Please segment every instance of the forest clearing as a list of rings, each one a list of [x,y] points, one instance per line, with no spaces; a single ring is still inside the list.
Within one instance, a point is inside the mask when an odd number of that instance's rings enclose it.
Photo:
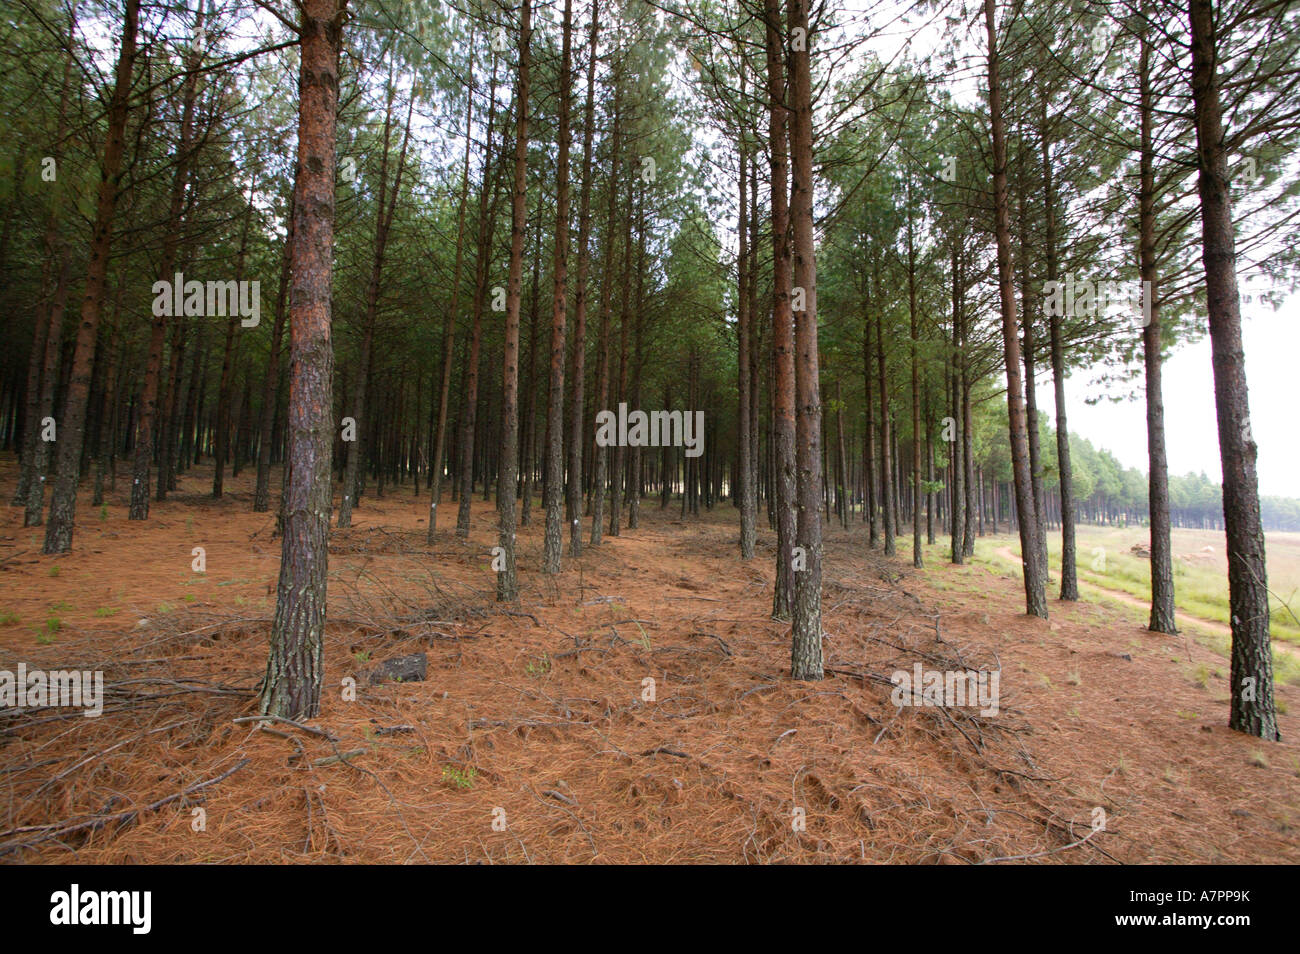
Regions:
[[[326,692],[313,731],[264,731],[235,719],[254,715],[277,569],[272,517],[247,512],[252,482],[242,476],[219,503],[181,489],[148,524],[127,521],[120,499],[88,530],[86,547],[52,562],[38,558],[12,516],[0,534],[6,611],[0,646],[36,666],[104,668],[105,716],[64,720],[10,745],[11,762],[58,766],[7,778],[7,828],[21,828],[146,805],[241,766],[218,784],[109,831],[5,833],[0,850],[27,860],[109,863],[342,861],[699,863],[786,862],[964,863],[1016,858],[1061,863],[1300,863],[1300,747],[1292,740],[1267,747],[1225,728],[1227,659],[1186,637],[1160,637],[1122,613],[1083,601],[1041,622],[1015,611],[1016,580],[975,565],[917,570],[856,547],[854,532],[827,532],[836,571],[824,584],[828,678],[819,684],[789,683],[784,630],[761,610],[773,582],[766,562],[737,574],[729,551],[737,516],[725,507],[696,525],[651,506],[638,533],[615,538],[556,577],[524,571],[518,607],[497,608],[489,564],[496,512],[475,500],[471,537],[425,546],[422,503],[397,487],[359,512],[352,528],[332,538]],[[999,658],[1003,677],[998,715],[893,706],[889,674],[936,658],[981,663]],[[388,659],[425,652],[427,680],[368,686],[364,674]],[[207,546],[207,573],[195,575],[183,537]],[[1097,805],[1109,816],[1105,833],[1064,851],[1089,832]],[[520,533],[521,554],[541,552],[537,521]],[[1298,711],[1300,686],[1278,685],[1280,708]],[[1281,715],[1284,740],[1298,739],[1295,714]],[[358,678],[356,702],[343,701],[344,676]],[[192,808],[206,808],[206,832],[192,831]],[[791,829],[794,808],[806,808],[806,830]],[[655,679],[655,702],[642,701],[645,678]],[[496,809],[506,811],[507,830],[491,828]],[[774,547],[774,534],[762,532],[759,552]],[[54,780],[86,759],[87,771]]]
[[[1112,931],[1178,895],[1170,926],[1251,925],[1251,884],[1130,885],[1124,866],[1300,864],[1300,490],[1289,357],[1300,349],[1300,3],[1231,0],[13,0],[0,31],[0,676],[0,865],[39,872],[0,897],[57,928],[114,925],[149,934],[150,889],[183,932],[182,879],[151,869],[124,916],[111,879],[135,865],[197,865],[214,884],[247,865],[706,864],[1073,865],[1107,873],[1113,893],[1083,899]],[[84,895],[63,866],[97,865]],[[326,896],[291,876],[300,899]]]

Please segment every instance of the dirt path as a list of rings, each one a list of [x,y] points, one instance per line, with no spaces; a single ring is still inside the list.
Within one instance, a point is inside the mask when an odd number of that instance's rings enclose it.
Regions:
[[[1231,627],[1221,622],[1192,615],[1180,610],[1175,611],[1176,620],[1181,624],[1197,627],[1223,637],[1231,637]],[[1124,604],[1146,611],[1150,608],[1148,602],[1124,591],[1101,586],[1091,581],[1084,581],[1084,585],[1089,586]],[[1300,648],[1279,639],[1274,639],[1270,642],[1275,649],[1293,657],[1300,658]],[[1020,557],[1008,545],[994,549],[996,555],[1018,566],[1022,563]]]

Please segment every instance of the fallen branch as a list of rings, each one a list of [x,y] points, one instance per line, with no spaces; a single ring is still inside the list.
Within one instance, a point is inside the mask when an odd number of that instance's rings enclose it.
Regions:
[[[158,800],[140,809],[132,809],[112,815],[60,827],[63,823],[14,829],[0,834],[0,838],[15,834],[46,832],[43,836],[32,841],[0,843],[0,854],[21,848],[30,847],[45,841],[82,831],[95,831],[114,823],[120,824],[132,821],[142,814],[155,811],[171,803],[223,781],[250,763],[252,759],[244,758],[227,771],[213,778],[188,787],[179,793]]]

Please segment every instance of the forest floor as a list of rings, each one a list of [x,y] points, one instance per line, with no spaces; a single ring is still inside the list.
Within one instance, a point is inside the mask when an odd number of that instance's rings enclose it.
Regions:
[[[520,531],[521,602],[496,605],[489,549],[497,542],[493,506],[476,497],[469,540],[454,536],[454,504],[444,497],[436,546],[424,545],[428,498],[401,487],[365,497],[351,528],[332,533],[323,708],[308,730],[250,722],[265,662],[279,556],[273,515],[251,513],[252,471],[228,481],[223,501],[207,497],[211,471],[200,467],[142,524],[126,520],[124,478],[102,511],[82,492],[74,551],[58,558],[40,555],[41,530],[22,528],[19,509],[0,513],[0,669],[103,669],[106,705],[99,719],[75,710],[0,710],[0,860],[8,862],[793,862],[1300,863],[1300,687],[1278,684],[1283,743],[1266,743],[1228,730],[1227,660],[1207,644],[1149,633],[1125,606],[1051,603],[1051,620],[1026,618],[1018,579],[983,565],[949,567],[931,547],[926,571],[867,549],[864,528],[828,528],[823,602],[828,678],[816,684],[790,681],[788,627],[770,620],[774,536],[761,520],[759,556],[747,565],[737,559],[737,512],[727,504],[693,519],[648,499],[638,528],[588,550],[554,579],[540,574],[542,512]],[[1001,710],[894,706],[889,674],[919,663],[926,669],[1000,668]],[[365,673],[387,659],[426,652],[427,680],[370,685]],[[0,458],[0,492],[11,497],[17,468]],[[192,570],[193,547],[205,548],[206,573]]]

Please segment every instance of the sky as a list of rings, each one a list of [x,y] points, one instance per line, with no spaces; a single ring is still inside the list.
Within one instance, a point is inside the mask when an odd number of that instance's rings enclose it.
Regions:
[[[1300,354],[1300,294],[1288,298],[1278,310],[1256,304],[1243,306],[1243,340],[1253,433],[1259,447],[1258,468],[1260,494],[1300,498],[1300,447],[1296,423],[1300,402],[1300,371],[1295,358]],[[1172,354],[1165,363],[1163,380],[1169,473],[1203,472],[1212,480],[1221,481],[1209,336]],[[1137,399],[1118,403],[1103,401],[1090,407],[1084,399],[1107,393],[1106,388],[1091,384],[1100,369],[1083,369],[1067,377],[1066,394],[1069,430],[1112,452],[1122,464],[1147,472],[1145,405],[1139,385]],[[1036,390],[1040,410],[1055,419],[1051,374],[1039,378]],[[1123,388],[1113,388],[1115,394],[1124,394]]]

